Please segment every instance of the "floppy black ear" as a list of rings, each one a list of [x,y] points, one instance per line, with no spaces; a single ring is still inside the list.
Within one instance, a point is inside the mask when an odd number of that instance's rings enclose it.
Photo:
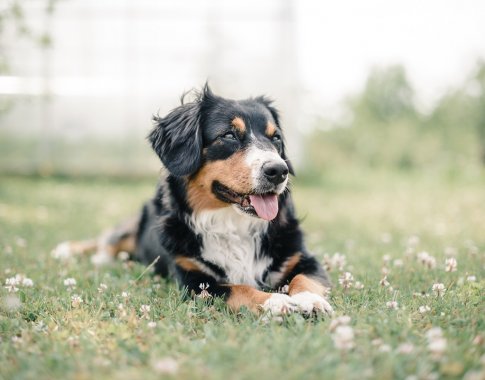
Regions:
[[[273,101],[265,96],[261,96],[256,98],[256,100],[264,105],[270,112],[275,122],[277,127],[281,129],[281,127],[279,119],[279,113],[277,109],[272,105]],[[285,161],[288,167],[290,174],[295,175],[294,169],[292,164],[291,162],[286,155],[285,142],[284,140],[283,142],[282,153],[282,157]]]
[[[201,97],[199,96],[194,102],[183,104],[173,110],[166,116],[162,118],[156,116],[153,118],[156,125],[148,137],[154,150],[158,155],[169,172],[176,176],[183,176],[195,173],[201,167],[202,153],[202,133],[200,123],[200,109]]]

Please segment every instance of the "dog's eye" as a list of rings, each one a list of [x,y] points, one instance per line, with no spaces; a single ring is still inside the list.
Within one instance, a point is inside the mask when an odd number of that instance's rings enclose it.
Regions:
[[[235,134],[233,133],[235,132],[229,132],[225,133],[222,137],[225,139],[231,140],[235,140],[237,139]]]
[[[272,141],[275,142],[277,142],[281,141],[281,136],[277,135],[275,135],[272,137]]]

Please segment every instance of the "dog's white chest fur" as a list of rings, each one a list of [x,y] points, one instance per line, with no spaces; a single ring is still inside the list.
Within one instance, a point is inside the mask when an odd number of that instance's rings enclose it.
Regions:
[[[260,219],[243,214],[232,206],[221,209],[210,211],[204,211],[192,216],[191,223],[196,233],[200,235],[203,241],[202,252],[202,258],[222,268],[226,273],[226,280],[233,284],[245,284],[258,287],[262,280],[264,273],[273,260],[268,257],[261,257],[260,253],[262,236],[268,228],[268,222]]]

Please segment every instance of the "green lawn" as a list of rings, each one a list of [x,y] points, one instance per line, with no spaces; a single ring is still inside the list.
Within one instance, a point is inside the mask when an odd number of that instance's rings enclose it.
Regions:
[[[348,315],[354,336],[352,350],[338,350],[332,338],[339,339],[329,319],[307,319],[293,314],[280,323],[263,321],[244,312],[234,316],[220,303],[205,305],[203,300],[182,302],[180,293],[172,284],[143,273],[145,268],[136,264],[118,262],[111,267],[95,269],[85,257],[62,263],[51,258],[50,251],[59,241],[89,237],[137,211],[142,201],[152,194],[155,181],[129,181],[106,179],[52,179],[0,177],[0,379],[152,379],[168,376],[184,379],[414,379],[451,378],[481,379],[485,378],[485,179],[445,180],[428,175],[384,173],[341,172],[330,174],[318,185],[301,185],[295,178],[294,194],[309,246],[322,260],[332,258],[337,251],[347,258],[342,272],[350,272],[365,287],[344,289],[338,280],[342,273],[335,265],[330,272],[334,287],[330,297],[337,316]],[[4,288],[6,280],[20,273],[33,280],[33,287],[19,285],[16,293]],[[423,250],[436,259],[436,266],[428,270],[417,258]],[[456,257],[457,271],[445,272],[445,258]],[[426,333],[433,327],[441,327],[442,337],[429,338]],[[447,290],[441,298],[431,287],[441,282]],[[384,264],[388,269],[388,286],[380,286]],[[63,283],[68,278],[76,279],[76,288],[70,290]],[[83,302],[77,305],[71,297],[78,294]],[[97,290],[101,283],[108,285],[101,293]],[[150,310],[140,311],[141,305],[150,305]],[[386,304],[397,301],[396,310]]]

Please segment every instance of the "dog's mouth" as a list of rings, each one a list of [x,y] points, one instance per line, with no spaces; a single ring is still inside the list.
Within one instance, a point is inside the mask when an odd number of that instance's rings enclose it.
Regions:
[[[278,195],[274,192],[255,192],[247,194],[241,194],[234,191],[217,181],[215,181],[212,186],[212,191],[221,201],[237,205],[242,211],[251,215],[260,217],[262,219],[270,221],[276,217],[278,213]]]

